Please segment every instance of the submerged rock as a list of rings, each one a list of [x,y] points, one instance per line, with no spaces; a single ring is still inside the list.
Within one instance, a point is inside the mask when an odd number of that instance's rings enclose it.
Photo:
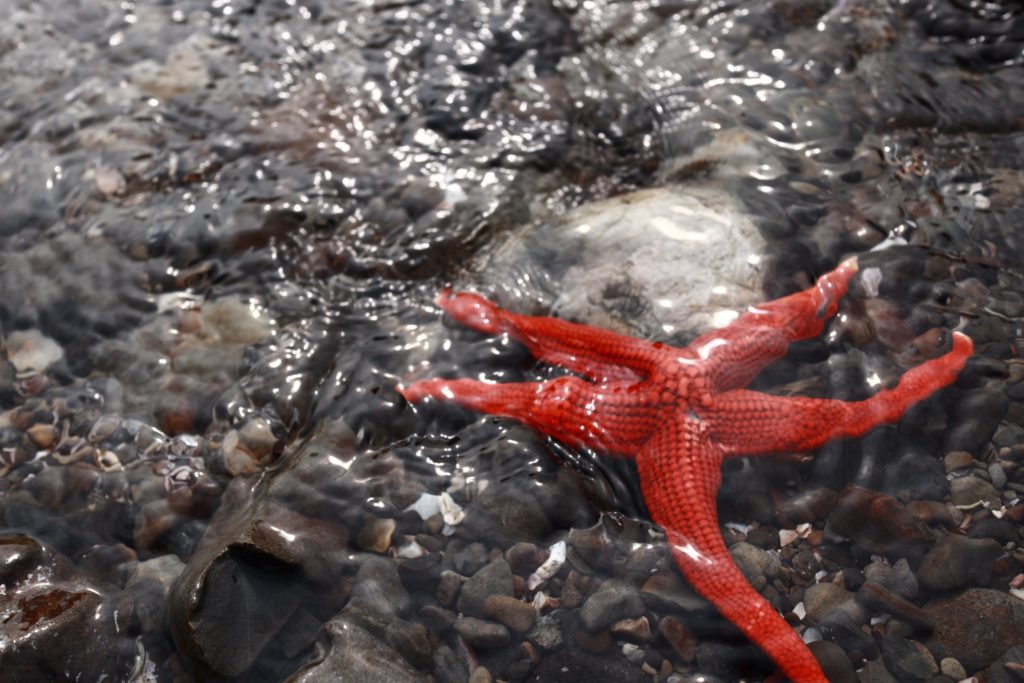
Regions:
[[[496,292],[498,301],[513,297],[520,308],[529,299],[550,314],[643,337],[687,337],[704,330],[725,325],[762,297],[760,290],[761,264],[767,245],[736,196],[713,184],[689,184],[644,190],[581,206],[563,217],[539,225],[507,240],[476,265],[472,278]]]
[[[969,673],[977,672],[993,663],[1011,647],[1024,642],[1024,602],[1006,593],[982,588],[971,588],[954,597],[929,604],[924,608],[935,625],[934,633],[923,643],[940,658],[952,657],[958,660]]]
[[[134,639],[128,636],[127,630],[132,614],[132,601],[127,594],[106,590],[78,573],[67,559],[22,533],[0,534],[0,584],[3,588],[0,601],[0,666],[4,680],[14,683],[64,679],[73,671],[76,678],[121,680],[128,675],[136,655]]]

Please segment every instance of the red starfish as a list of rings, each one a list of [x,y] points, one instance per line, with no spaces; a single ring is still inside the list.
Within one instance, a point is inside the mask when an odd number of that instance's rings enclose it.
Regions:
[[[836,438],[861,436],[878,425],[897,421],[910,406],[954,381],[974,348],[969,336],[954,332],[952,350],[905,373],[896,387],[859,402],[768,395],[743,389],[765,365],[783,356],[791,342],[817,336],[834,313],[858,267],[851,257],[807,290],[751,308],[730,326],[704,334],[682,349],[557,319],[513,314],[474,294],[443,292],[438,302],[455,320],[487,334],[507,333],[524,343],[539,360],[564,366],[587,379],[569,375],[545,382],[496,384],[466,379],[426,379],[398,390],[412,403],[428,397],[452,400],[471,409],[517,419],[565,443],[635,458],[644,498],[653,520],[665,529],[675,561],[692,586],[773,659],[789,680],[828,683],[818,663],[800,637],[747,581],[731,558],[718,526],[716,502],[723,458],[783,451],[811,451]]]

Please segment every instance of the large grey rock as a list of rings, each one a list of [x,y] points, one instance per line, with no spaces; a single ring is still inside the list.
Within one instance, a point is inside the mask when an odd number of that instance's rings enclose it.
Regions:
[[[496,249],[473,268],[482,284],[496,291],[499,302],[508,296],[522,306],[523,299],[533,299],[550,313],[639,336],[690,334],[723,325],[760,299],[760,260],[766,243],[736,197],[713,184],[691,184],[648,189],[581,206],[561,218],[521,233]],[[680,277],[681,264],[685,264],[686,277]]]

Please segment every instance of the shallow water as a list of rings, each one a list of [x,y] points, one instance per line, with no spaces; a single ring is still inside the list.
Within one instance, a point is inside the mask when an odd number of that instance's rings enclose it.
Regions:
[[[771,663],[678,579],[659,531],[650,524],[631,463],[561,446],[514,423],[436,404],[410,407],[395,386],[427,375],[526,381],[556,374],[506,338],[487,338],[445,322],[432,300],[448,284],[479,289],[518,311],[542,313],[592,297],[594,309],[571,309],[570,316],[682,345],[704,330],[663,323],[634,279],[613,291],[580,277],[585,294],[559,302],[569,267],[603,274],[618,254],[566,253],[556,227],[579,207],[646,187],[710,188],[741,208],[764,246],[752,266],[755,301],[794,292],[854,252],[877,280],[859,279],[824,338],[795,348],[754,382],[757,390],[859,399],[945,347],[944,330],[960,326],[978,349],[962,378],[891,426],[823,448],[807,461],[760,459],[726,468],[718,508],[730,544],[745,540],[771,567],[757,587],[810,639],[836,643],[840,670],[865,680],[906,677],[906,638],[999,681],[996,660],[1024,637],[1024,620],[1002,619],[987,631],[951,630],[937,605],[965,594],[985,619],[981,587],[1001,593],[1018,613],[1024,446],[1022,367],[1024,171],[1024,13],[1012,2],[550,2],[402,1],[135,2],[0,0],[0,323],[7,360],[0,365],[0,526],[5,533],[0,585],[0,664],[17,679],[61,678],[282,680],[302,668],[311,681],[357,665],[339,652],[368,652],[364,678],[424,675],[460,682],[478,665],[501,680],[562,680],[565,669],[598,680],[764,679]],[[562,540],[569,559],[541,590],[562,602],[540,609],[542,626],[486,645],[452,629],[459,583],[502,555],[513,568],[516,595],[535,596],[524,583]],[[650,635],[581,627],[578,606],[609,576],[640,588]],[[907,561],[917,587],[903,596],[929,613],[936,636],[867,602],[859,588],[876,556]],[[929,574],[925,556],[943,543],[974,559],[959,578]],[[810,607],[806,589],[822,582],[859,594],[838,612]],[[658,267],[684,284],[704,271],[698,258]],[[361,626],[345,637],[326,627],[340,616]],[[680,286],[665,307],[688,306]],[[637,224],[630,238],[644,243],[647,225]],[[802,535],[783,547],[780,528]],[[868,503],[850,484],[878,493]],[[889,236],[901,244],[868,252]],[[644,584],[652,574],[672,590]]]

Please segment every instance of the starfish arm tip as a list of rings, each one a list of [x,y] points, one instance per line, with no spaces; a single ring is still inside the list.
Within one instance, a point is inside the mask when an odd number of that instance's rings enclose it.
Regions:
[[[505,313],[494,303],[479,295],[467,292],[457,292],[447,287],[439,295],[436,302],[447,314],[460,323],[472,329],[487,334],[496,334],[503,331]]]
[[[953,331],[953,351],[966,357],[972,354],[974,350],[974,344],[972,338],[960,331]]]
[[[436,388],[443,383],[443,380],[420,380],[407,385],[399,383],[396,387],[397,392],[409,403],[417,403],[422,401],[426,398],[434,396],[437,392]]]

